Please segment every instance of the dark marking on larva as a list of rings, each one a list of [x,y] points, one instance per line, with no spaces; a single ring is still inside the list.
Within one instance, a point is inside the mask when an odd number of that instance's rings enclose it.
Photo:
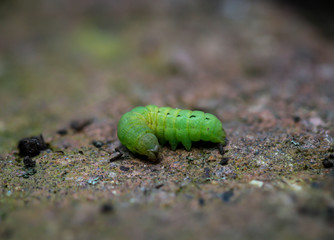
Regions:
[[[196,116],[195,115],[191,115],[190,118],[195,118]]]
[[[177,115],[177,117],[181,117],[181,115]]]
[[[170,113],[165,114],[168,115],[170,115]]]
[[[205,120],[211,120],[209,118],[205,118]]]

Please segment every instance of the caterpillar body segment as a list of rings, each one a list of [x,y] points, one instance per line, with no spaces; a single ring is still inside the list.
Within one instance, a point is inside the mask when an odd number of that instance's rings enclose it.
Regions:
[[[182,143],[185,148],[189,151],[191,148],[193,141],[207,141],[225,144],[226,135],[221,122],[214,115],[200,111],[183,110],[179,109],[173,109],[169,107],[158,107],[154,105],[149,105],[145,107],[137,107],[126,113],[122,116],[118,124],[118,137],[122,144],[126,146],[131,152],[147,156],[149,159],[156,160],[161,143],[163,145],[168,141],[172,150],[176,149],[179,143]]]

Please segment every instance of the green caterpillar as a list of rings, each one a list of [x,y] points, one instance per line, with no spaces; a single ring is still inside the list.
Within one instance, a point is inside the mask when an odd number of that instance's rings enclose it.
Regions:
[[[121,143],[127,147],[132,152],[147,156],[150,160],[156,160],[160,146],[159,143],[163,145],[168,141],[172,150],[175,150],[180,141],[188,151],[191,149],[192,141],[207,141],[224,144],[226,135],[221,122],[214,115],[200,111],[183,110],[179,109],[173,109],[169,107],[158,107],[154,105],[149,105],[145,107],[137,107],[126,113],[122,116],[118,124],[118,137]]]

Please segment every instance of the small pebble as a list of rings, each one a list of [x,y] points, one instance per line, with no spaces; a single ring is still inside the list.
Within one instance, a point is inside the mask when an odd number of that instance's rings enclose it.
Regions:
[[[301,118],[298,116],[294,116],[293,119],[294,122],[296,123],[300,122]]]
[[[58,134],[62,136],[66,135],[68,133],[67,129],[63,128],[64,129],[60,129],[57,131],[57,135]]]
[[[97,141],[96,140],[92,141],[92,143],[95,147],[100,148],[104,145],[101,141]]]
[[[234,195],[233,189],[230,190],[225,192],[221,195],[221,199],[225,202],[229,202],[230,200]]]
[[[265,184],[261,181],[255,180],[253,180],[248,183],[255,186],[256,186],[260,188]]]
[[[25,168],[34,168],[36,164],[36,163],[31,157],[27,156],[25,156],[23,161]]]
[[[19,151],[21,156],[25,157],[26,156],[33,157],[39,155],[39,154],[41,150],[45,150],[47,147],[45,143],[42,135],[41,135],[37,137],[36,136],[32,137],[24,138],[19,141],[18,146]]]
[[[225,157],[223,158],[222,159],[220,162],[221,165],[226,165],[228,162],[228,158]]]
[[[158,189],[164,186],[164,184],[159,184],[154,187],[157,189]]]
[[[112,204],[110,203],[105,203],[101,205],[100,212],[104,214],[110,213],[114,211],[114,208]]]
[[[86,127],[88,126],[93,122],[92,119],[86,119],[82,120],[73,120],[70,124],[71,130],[72,128],[75,132],[79,132],[81,131]]]
[[[130,168],[129,167],[121,166],[120,165],[120,170],[123,171],[129,171]]]
[[[327,158],[325,158],[322,163],[323,163],[324,168],[329,168],[333,167],[333,162]]]
[[[93,185],[97,185],[95,184],[99,183],[100,179],[100,177],[95,177],[97,178],[92,178],[87,181],[88,184]]]
[[[205,204],[205,200],[203,198],[199,198],[198,201],[198,202],[200,206],[204,206]]]

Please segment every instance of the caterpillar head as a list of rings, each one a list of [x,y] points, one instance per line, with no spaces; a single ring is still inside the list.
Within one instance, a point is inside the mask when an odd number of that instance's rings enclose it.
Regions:
[[[158,153],[160,149],[160,146],[157,138],[154,134],[150,133],[145,133],[147,134],[143,134],[139,139],[137,143],[138,144],[136,148],[136,149],[139,154],[147,156],[150,160],[156,160],[158,156]]]
[[[205,119],[202,126],[201,133],[201,139],[207,141],[208,141],[225,144],[226,133],[225,132],[222,126],[222,125],[221,121],[217,119],[214,115],[206,113],[205,115]]]

